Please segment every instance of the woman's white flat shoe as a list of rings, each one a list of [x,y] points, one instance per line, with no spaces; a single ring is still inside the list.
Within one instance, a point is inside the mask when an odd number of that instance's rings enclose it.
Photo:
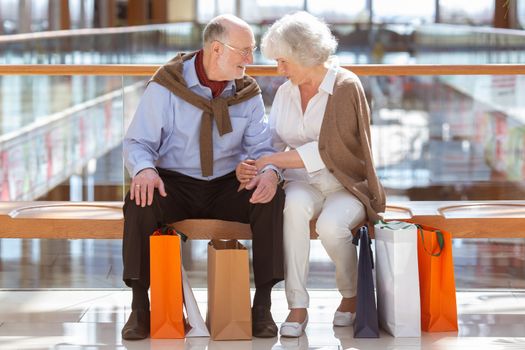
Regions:
[[[296,338],[301,336],[303,333],[307,325],[308,321],[308,316],[307,314],[305,319],[302,323],[294,322],[284,322],[281,324],[280,331],[281,336],[286,337],[292,337]]]
[[[351,312],[344,312],[336,311],[334,315],[333,324],[335,326],[343,327],[352,325],[354,322],[356,314]]]

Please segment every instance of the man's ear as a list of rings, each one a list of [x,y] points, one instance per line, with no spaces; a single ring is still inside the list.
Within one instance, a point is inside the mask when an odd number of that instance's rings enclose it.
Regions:
[[[223,46],[220,42],[216,41],[213,41],[210,45],[210,51],[214,54],[221,55],[223,51],[224,47]]]

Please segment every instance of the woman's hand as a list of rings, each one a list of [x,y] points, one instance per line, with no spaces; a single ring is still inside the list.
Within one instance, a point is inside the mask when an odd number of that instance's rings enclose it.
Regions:
[[[263,156],[258,159],[254,161],[255,168],[259,171],[265,167],[266,165],[270,164],[269,160],[267,156]]]

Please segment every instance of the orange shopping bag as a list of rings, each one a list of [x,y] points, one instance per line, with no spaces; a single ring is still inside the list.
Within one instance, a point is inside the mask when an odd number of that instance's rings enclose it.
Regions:
[[[456,293],[452,252],[452,242],[450,233],[430,227],[421,225],[418,225],[418,255],[421,310],[421,326],[423,331],[431,332],[454,331],[458,331],[456,300]]]
[[[150,282],[151,304],[151,338],[161,339],[184,338],[185,332],[183,317],[183,308],[182,285],[180,243],[181,238],[170,228],[165,227],[156,231],[150,238]]]

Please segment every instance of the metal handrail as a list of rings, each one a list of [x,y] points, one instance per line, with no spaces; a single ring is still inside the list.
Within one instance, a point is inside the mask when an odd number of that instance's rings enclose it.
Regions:
[[[54,30],[30,33],[24,33],[5,35],[0,35],[0,44],[5,44],[25,42],[28,41],[33,42],[37,40],[62,39],[67,38],[74,38],[90,36],[103,36],[121,34],[128,34],[141,33],[149,31],[159,31],[172,29],[175,24],[191,23],[191,22],[184,21],[167,24],[159,24],[143,25],[120,27],[98,28],[66,29],[68,30]]]
[[[420,64],[408,65],[374,64],[363,64],[361,65],[342,65],[346,68],[361,76],[397,76],[450,75],[525,75],[525,64],[497,64],[463,65]],[[0,75],[86,75],[109,76],[151,76],[161,65],[138,65],[122,64],[100,65],[43,65],[0,65]],[[276,65],[252,65],[247,67],[247,74],[255,76],[278,76]]]

